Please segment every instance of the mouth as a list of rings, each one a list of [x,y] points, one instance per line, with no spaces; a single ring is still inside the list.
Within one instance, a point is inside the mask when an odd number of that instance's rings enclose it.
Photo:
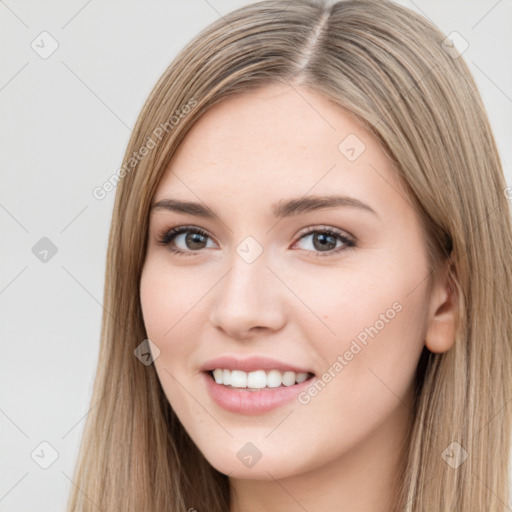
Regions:
[[[201,375],[207,392],[216,405],[230,412],[244,415],[263,414],[292,403],[297,396],[312,384],[312,380],[317,378],[310,368],[261,355],[255,355],[244,359],[230,355],[224,355],[206,362],[200,368]]]
[[[313,378],[314,374],[310,372],[281,371],[276,369],[265,370],[261,369],[247,372],[242,370],[234,370],[223,368],[217,368],[205,372],[215,383],[231,390],[255,392],[280,388],[286,388],[301,384]]]

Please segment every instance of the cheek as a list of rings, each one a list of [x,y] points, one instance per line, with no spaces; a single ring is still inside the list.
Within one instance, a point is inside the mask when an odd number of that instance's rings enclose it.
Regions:
[[[190,342],[191,326],[199,324],[193,320],[194,310],[189,303],[197,302],[197,298],[192,291],[193,287],[183,285],[183,281],[177,275],[165,270],[165,263],[151,258],[146,261],[143,269],[140,284],[140,296],[143,318],[147,336],[160,350],[159,356],[154,360],[154,366],[166,397],[176,413],[182,418],[193,417],[199,424],[204,420],[187,399],[182,387],[191,370],[190,366],[194,347]]]
[[[347,258],[339,267],[318,268],[316,272],[300,272],[295,268],[296,289],[300,290],[301,298],[315,315],[304,315],[300,321],[306,332],[305,336],[322,356],[323,363],[327,368],[346,352],[351,367],[367,369],[369,365],[377,365],[388,370],[386,365],[407,363],[414,366],[423,346],[427,311],[426,278],[429,268],[421,241],[409,240],[409,252],[396,242],[374,251],[367,249]]]
[[[360,403],[372,403],[378,408],[384,403],[387,395],[392,401],[399,397],[404,398],[410,390],[419,358],[423,349],[428,307],[428,301],[425,276],[429,268],[420,253],[416,259],[390,253],[390,257],[380,259],[362,269],[353,269],[338,279],[345,293],[336,301],[326,299],[324,311],[328,311],[326,322],[336,334],[330,343],[322,342],[318,337],[317,348],[321,350],[325,366],[325,379],[336,383],[330,386],[333,400],[344,395],[343,401],[349,401],[356,411]]]
[[[140,291],[141,305],[144,321],[148,335],[152,335],[157,339],[165,340],[175,338],[185,324],[190,328],[190,322],[200,307],[201,296],[204,292],[190,274],[184,277],[174,269],[170,269],[163,256],[153,255],[147,259],[142,272],[140,283]]]
[[[298,272],[286,275],[283,280],[294,283],[295,289],[300,291],[300,298],[307,311],[298,303],[294,321],[299,322],[306,331],[305,336],[309,342],[314,342],[321,351],[329,347],[339,350],[352,340],[358,339],[362,344],[387,332],[399,343],[403,337],[399,335],[400,325],[423,326],[425,315],[425,299],[424,288],[421,284],[423,277],[423,267],[410,266],[407,262],[393,261],[387,262],[382,260],[363,265],[342,266],[338,269],[329,268],[314,272]],[[411,335],[410,329],[405,329],[403,333]],[[297,314],[303,310],[305,314]]]
[[[184,368],[191,359],[187,356],[193,349],[190,343],[185,342],[190,335],[190,327],[201,323],[194,321],[194,316],[198,314],[198,291],[194,292],[194,287],[186,285],[178,276],[165,270],[165,265],[157,260],[150,260],[144,265],[140,283],[140,295],[143,318],[148,338],[156,344],[160,350],[160,355],[155,361],[155,365],[160,374],[164,367],[174,374],[176,368]],[[169,381],[169,376],[164,374],[164,379]]]
[[[176,293],[170,293],[169,285],[163,274],[158,271],[158,265],[157,265],[148,260],[143,268],[140,284],[140,295],[142,312],[147,333],[149,338],[161,339],[172,326],[173,317],[176,310]]]
[[[323,337],[310,335],[309,340],[316,340],[315,349],[321,353],[324,366],[317,386],[311,386],[299,399],[303,407],[303,421],[315,416],[324,426],[320,426],[315,436],[305,435],[304,444],[312,443],[320,454],[324,446],[318,446],[318,437],[337,437],[343,432],[344,439],[339,445],[340,453],[352,443],[357,443],[385,422],[395,422],[399,426],[399,420],[410,408],[409,402],[417,364],[423,348],[423,330],[425,315],[425,284],[419,286],[412,268],[397,266],[386,272],[368,272],[348,278],[340,278],[346,285],[346,295],[329,308],[326,321],[336,333],[328,344]]]

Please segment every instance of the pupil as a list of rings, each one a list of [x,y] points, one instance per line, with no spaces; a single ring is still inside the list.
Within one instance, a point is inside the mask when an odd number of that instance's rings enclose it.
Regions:
[[[325,249],[329,244],[333,246],[327,248],[330,249],[334,248],[336,244],[336,240],[335,239],[332,235],[328,235],[320,233],[314,236],[314,245],[316,249]],[[320,242],[318,246],[317,246],[316,242],[318,241]]]
[[[192,247],[191,248],[201,249],[201,243],[205,244],[204,243],[204,236],[199,233],[188,233],[186,237],[186,244],[188,247],[191,243]],[[194,244],[199,244],[200,247],[194,246]]]

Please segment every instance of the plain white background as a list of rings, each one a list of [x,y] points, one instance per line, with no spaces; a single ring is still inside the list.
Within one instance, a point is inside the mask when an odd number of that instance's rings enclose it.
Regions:
[[[0,0],[0,94],[1,116],[0,150],[2,169],[0,188],[1,249],[0,288],[1,321],[0,326],[0,512],[64,510],[79,443],[88,409],[99,344],[107,238],[115,191],[102,200],[95,199],[91,193],[119,168],[128,138],[140,110],[154,84],[177,53],[203,27],[230,11],[250,2],[240,0],[136,1],[61,0],[47,2]],[[512,16],[512,0],[446,1],[406,0],[399,2],[428,17],[447,34],[456,31],[470,44],[463,55],[477,80],[492,123],[509,185],[512,181],[512,49],[510,31]],[[31,250],[44,236],[51,240],[57,252],[42,263]],[[53,54],[43,59],[39,53],[51,50],[51,45],[59,44]],[[40,467],[53,461],[47,469]]]

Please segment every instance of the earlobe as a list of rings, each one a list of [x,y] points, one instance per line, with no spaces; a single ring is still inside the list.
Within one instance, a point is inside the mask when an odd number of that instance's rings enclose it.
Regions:
[[[431,299],[430,315],[428,322],[425,344],[428,350],[434,353],[442,353],[451,349],[455,342],[457,310],[457,297],[452,275],[450,271],[451,267],[450,263],[446,262],[444,269],[443,277],[434,289]]]

